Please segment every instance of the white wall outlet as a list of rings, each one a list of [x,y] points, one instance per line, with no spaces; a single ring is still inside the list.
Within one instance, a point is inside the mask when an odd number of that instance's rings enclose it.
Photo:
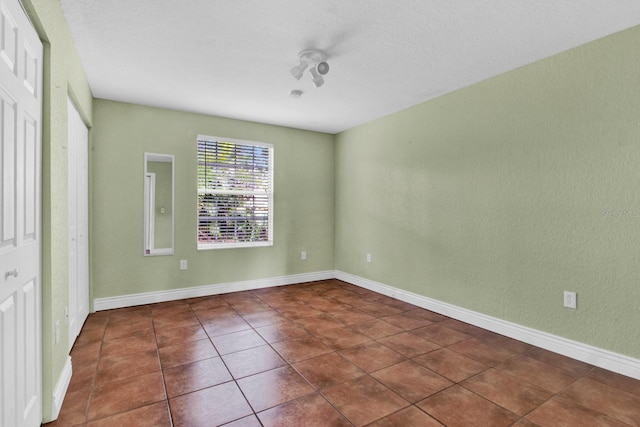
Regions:
[[[56,345],[59,344],[61,336],[60,324],[60,320],[56,320],[55,327],[55,343]]]
[[[575,292],[565,291],[564,292],[563,300],[564,302],[564,307],[569,308],[576,309],[577,307],[577,296]]]
[[[188,268],[188,261],[186,260],[180,260],[180,270],[187,270]]]
[[[372,261],[372,257],[371,253],[367,253],[366,258],[367,263],[371,263]]]
[[[308,259],[307,258],[307,254],[306,251],[301,251],[301,258],[299,259],[304,260]]]

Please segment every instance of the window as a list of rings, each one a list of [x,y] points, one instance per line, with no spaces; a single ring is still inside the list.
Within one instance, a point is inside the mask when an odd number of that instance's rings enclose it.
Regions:
[[[273,146],[269,144],[198,135],[197,147],[198,215],[198,249],[212,249],[238,247],[271,246],[273,238]]]

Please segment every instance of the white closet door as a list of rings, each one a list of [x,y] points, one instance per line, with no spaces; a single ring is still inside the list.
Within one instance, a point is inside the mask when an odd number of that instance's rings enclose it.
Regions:
[[[89,252],[88,231],[89,227],[88,204],[88,130],[76,108],[70,100],[68,100],[68,167],[69,237],[69,306],[68,310],[69,334],[69,348],[72,347],[89,313]]]
[[[0,427],[27,427],[40,426],[42,419],[41,285],[41,146],[42,82],[42,44],[17,0],[0,0],[0,254]]]

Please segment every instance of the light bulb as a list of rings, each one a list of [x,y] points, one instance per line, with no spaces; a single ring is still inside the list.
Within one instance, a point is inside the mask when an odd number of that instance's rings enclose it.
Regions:
[[[324,79],[318,73],[316,69],[316,67],[314,67],[310,69],[310,73],[312,76],[312,81],[315,87],[318,88],[324,84]]]
[[[326,62],[319,62],[321,63],[317,64],[316,68],[319,74],[324,75],[325,75],[328,73],[329,69],[329,64]]]
[[[308,64],[305,62],[301,62],[298,66],[294,66],[290,71],[293,77],[299,80],[302,76],[305,69],[307,68]]]

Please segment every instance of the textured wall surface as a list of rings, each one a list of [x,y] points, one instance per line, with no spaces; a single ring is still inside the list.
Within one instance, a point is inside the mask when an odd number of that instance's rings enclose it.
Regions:
[[[92,118],[92,94],[66,24],[59,2],[48,0],[21,0],[44,44],[45,53],[43,98],[42,157],[43,168],[42,185],[42,213],[43,217],[42,256],[42,285],[43,383],[43,413],[46,420],[51,413],[53,389],[67,359],[69,345],[65,319],[65,309],[68,305],[69,258],[68,245],[67,116],[67,97],[71,97],[86,122],[90,125]],[[62,325],[61,341],[56,345],[54,341],[56,320]]]
[[[337,269],[499,318],[637,358],[640,354],[640,274],[638,267],[640,248],[640,71],[640,27],[635,27],[337,135],[336,156],[336,265]],[[562,307],[563,290],[578,292],[578,310]],[[366,253],[373,254],[373,263],[366,263]]]
[[[94,111],[92,180],[93,202],[91,211],[92,223],[92,276],[93,298],[99,298],[272,277],[334,269],[334,138],[330,135],[134,105],[95,99]],[[272,143],[274,147],[275,168],[274,211],[274,245],[270,247],[212,250],[200,251],[196,249],[197,204],[196,179],[196,139],[199,134]],[[143,152],[175,155],[175,255],[143,257]],[[179,259],[188,259],[188,271],[179,271]],[[307,261],[300,261],[301,250],[307,251]]]
[[[334,136],[100,100],[94,101],[57,0],[22,0],[45,46],[43,129],[43,381],[44,415],[51,414],[51,394],[69,353],[66,333],[57,345],[54,341],[54,322],[64,322],[64,308],[68,304],[67,97],[71,95],[91,130],[91,299],[103,297],[326,270],[334,268],[537,329],[638,358],[640,354],[640,273],[638,266],[640,223],[640,119],[640,55],[640,27],[633,28],[356,128]],[[195,240],[195,140],[197,133],[274,143],[275,147],[275,245],[270,248],[197,251]],[[176,155],[176,240],[174,256],[142,257],[142,226],[143,153],[149,151]],[[578,292],[578,310],[562,309],[562,290]],[[178,271],[178,259],[189,259],[189,271]],[[300,250],[307,250],[308,260],[300,261]],[[373,263],[366,263],[365,253],[373,253]]]

